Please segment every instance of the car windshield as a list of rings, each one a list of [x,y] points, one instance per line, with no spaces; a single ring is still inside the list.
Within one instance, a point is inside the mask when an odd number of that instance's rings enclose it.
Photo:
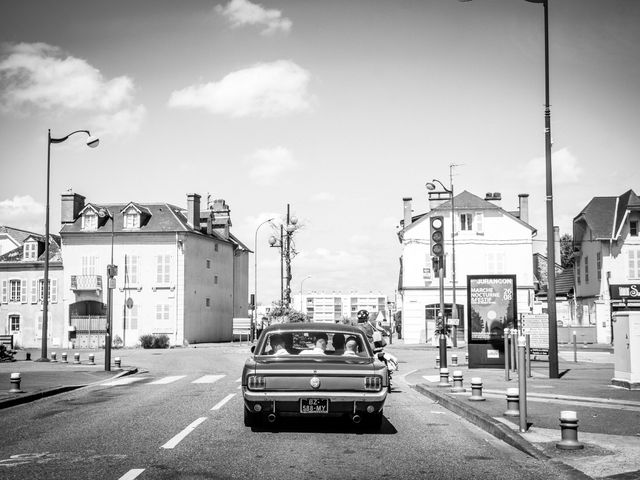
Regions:
[[[370,356],[370,352],[366,344],[363,335],[359,333],[330,331],[330,329],[319,331],[315,330],[311,331],[301,329],[294,331],[280,331],[276,330],[268,333],[261,345],[260,350],[256,352],[257,355],[278,356],[304,356],[308,355],[331,356],[348,358],[353,357],[366,358]]]

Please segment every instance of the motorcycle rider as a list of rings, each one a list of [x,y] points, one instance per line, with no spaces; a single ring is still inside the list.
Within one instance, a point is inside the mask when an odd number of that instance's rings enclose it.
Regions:
[[[364,309],[357,312],[358,326],[363,332],[372,346],[375,353],[378,353],[381,358],[387,365],[390,371],[394,371],[398,370],[398,358],[385,351],[382,348],[387,344],[383,337],[386,333],[384,329],[380,328],[371,322],[370,316],[368,311]]]

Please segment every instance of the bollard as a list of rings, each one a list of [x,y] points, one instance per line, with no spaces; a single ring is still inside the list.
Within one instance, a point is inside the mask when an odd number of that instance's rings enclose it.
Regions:
[[[468,364],[468,353],[465,353],[465,364],[469,365]]]
[[[89,364],[91,365],[95,365],[95,356],[92,352],[88,357],[89,357]]]
[[[30,361],[31,359],[31,354],[30,352],[26,352],[26,361]]]
[[[526,362],[525,358],[526,352],[526,336],[519,336],[517,341],[518,341],[517,349],[518,355],[518,376],[519,398],[521,400],[519,406],[519,422],[520,432],[524,433],[528,430],[527,417],[527,401],[526,378]]]
[[[68,363],[67,358],[67,353],[65,352],[62,353],[62,358],[61,362],[64,363]]]
[[[471,384],[472,394],[470,398],[467,399],[470,401],[485,401],[486,399],[482,395],[482,387],[483,389],[482,379],[479,377],[473,377],[471,380]]]
[[[508,388],[506,392],[507,400],[507,410],[503,414],[504,416],[513,417],[519,417],[520,414],[519,409],[519,388]]]
[[[575,330],[572,332],[573,342],[573,351],[574,363],[578,363],[577,354],[577,333]]]
[[[20,388],[21,378],[21,374],[19,373],[11,373],[10,377],[10,381],[12,385],[12,387],[9,391],[9,393],[24,393]]]
[[[504,329],[503,335],[504,341],[504,353],[505,375],[505,381],[510,381],[510,371],[509,362],[510,352],[509,333],[509,329]]]
[[[440,359],[439,355],[437,355],[435,360],[436,364],[436,368],[440,368]]]
[[[518,333],[516,329],[510,329],[510,342],[511,348],[510,352],[511,358],[511,371],[515,373],[517,370],[517,333]]]
[[[458,366],[458,356],[455,354],[453,354],[451,358],[451,365],[454,366]]]
[[[575,450],[584,448],[584,445],[577,440],[578,434],[578,424],[577,413],[574,411],[560,411],[561,442],[556,443],[556,448],[566,450]]]
[[[74,353],[74,364],[80,364],[80,354],[78,353]]]
[[[58,360],[57,361],[57,356],[56,352],[51,352],[51,362],[57,362]]]
[[[119,368],[121,367],[121,361],[120,357],[115,357],[114,362],[116,367]]]
[[[449,381],[449,372],[448,368],[441,368],[440,371],[440,383],[437,384],[438,387],[448,387],[450,386]]]
[[[463,376],[462,371],[458,370],[457,370],[453,372],[453,387],[451,388],[451,392],[454,393],[461,393],[466,392],[466,390],[463,386]]]
[[[532,378],[531,364],[531,359],[530,338],[530,334],[526,334],[526,358],[527,372],[527,376],[528,378]]]

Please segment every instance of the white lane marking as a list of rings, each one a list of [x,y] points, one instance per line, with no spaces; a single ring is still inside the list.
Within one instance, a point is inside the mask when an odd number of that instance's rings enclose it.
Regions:
[[[237,394],[229,394],[223,399],[219,402],[213,407],[212,406],[211,410],[218,410],[232,398]]]
[[[148,377],[127,377],[129,376],[121,378],[115,380],[104,383],[102,383],[102,385],[109,386],[118,386],[131,384],[135,382],[143,380],[148,379]]]
[[[179,375],[175,376],[168,376],[148,383],[151,385],[159,385],[168,384],[176,381],[185,377],[187,376],[185,375]]]
[[[205,375],[190,383],[214,383],[225,376],[226,375]]]
[[[414,370],[412,370],[401,375],[400,374],[400,378],[405,379],[405,377],[417,371],[415,368]]]
[[[241,381],[242,378],[240,377],[235,381],[236,383]]]
[[[439,375],[435,375],[427,376],[426,375],[422,377],[429,382],[433,383],[438,382],[440,381],[440,377]]]
[[[132,469],[124,475],[117,480],[132,480],[139,476],[146,469]]]
[[[172,449],[189,434],[199,425],[209,417],[201,417],[193,422],[161,447],[167,449]]]

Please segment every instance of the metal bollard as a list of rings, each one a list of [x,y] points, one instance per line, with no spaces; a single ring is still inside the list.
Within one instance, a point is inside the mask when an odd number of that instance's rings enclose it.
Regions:
[[[503,332],[504,344],[504,353],[505,375],[505,381],[510,381],[510,369],[509,364],[510,350],[509,333],[509,329],[505,328]]]
[[[560,411],[561,442],[556,443],[556,448],[566,450],[575,450],[584,448],[584,445],[577,440],[578,434],[578,424],[577,413],[574,411]]]
[[[471,380],[471,384],[472,394],[470,398],[467,399],[470,401],[484,401],[487,399],[482,396],[482,387],[483,389],[482,379],[479,377],[473,377]]]
[[[80,354],[78,353],[74,353],[74,364],[80,364]]]
[[[55,362],[59,361],[57,359],[57,353],[55,352],[51,352],[51,362]]]
[[[26,352],[26,361],[30,361],[31,359],[31,354],[30,352]]]
[[[95,365],[95,356],[92,352],[88,357],[89,357],[89,364],[91,365]]]
[[[453,354],[451,358],[451,365],[454,366],[458,366],[458,356],[455,354]]]
[[[19,373],[11,373],[10,380],[12,387],[9,391],[9,393],[24,393],[20,388],[21,378],[21,374]]]
[[[64,363],[68,363],[67,358],[67,353],[65,352],[62,353],[62,358],[61,362]]]
[[[437,384],[438,387],[448,387],[450,386],[449,381],[449,372],[448,368],[441,368],[440,371],[440,383]]]
[[[513,417],[519,417],[520,413],[519,410],[519,388],[508,388],[506,392],[507,402],[507,410],[503,414],[504,416]]]
[[[115,366],[118,368],[122,367],[121,366],[121,361],[120,357],[116,357],[114,360]]]
[[[574,330],[572,333],[573,353],[574,363],[578,363],[577,354],[577,332]]]
[[[465,353],[465,364],[469,365],[468,364],[468,353]]]
[[[440,359],[439,355],[437,355],[435,360],[436,364],[436,368],[440,368]]]
[[[451,388],[451,392],[454,393],[461,393],[466,392],[466,390],[463,386],[463,376],[462,371],[458,370],[457,370],[453,372],[453,387]]]

